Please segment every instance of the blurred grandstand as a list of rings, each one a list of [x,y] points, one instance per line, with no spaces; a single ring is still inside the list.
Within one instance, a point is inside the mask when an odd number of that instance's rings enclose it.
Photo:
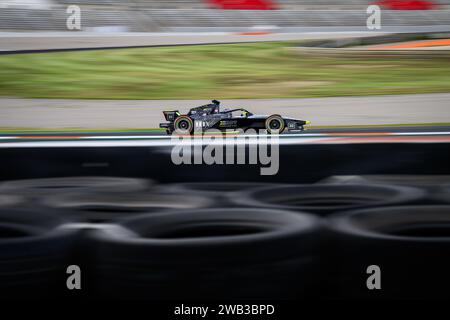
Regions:
[[[189,0],[168,0],[164,1],[140,0],[127,1],[117,0],[0,0],[0,31],[66,31],[67,5],[78,4],[82,10],[82,31],[109,30],[120,30],[132,32],[199,31],[222,31],[251,28],[264,26],[273,28],[344,27],[361,27],[366,25],[366,9],[368,5],[377,2],[368,0],[285,0],[231,1]],[[383,2],[383,7],[390,9],[408,9],[407,4],[416,5],[407,10],[384,10],[382,18],[383,26],[450,26],[450,0],[424,1],[412,1],[406,2],[389,0]],[[241,9],[253,8],[253,10],[225,10],[224,9]],[[431,5],[420,6],[419,3],[427,3]],[[394,5],[403,2],[403,7]],[[255,10],[257,9],[275,9],[273,10]],[[389,8],[389,3],[394,4]]]

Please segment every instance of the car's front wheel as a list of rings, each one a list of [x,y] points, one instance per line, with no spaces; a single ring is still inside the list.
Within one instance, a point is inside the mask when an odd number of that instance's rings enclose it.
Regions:
[[[268,134],[279,134],[283,132],[285,128],[285,124],[284,120],[281,116],[277,115],[273,115],[269,117],[268,117],[265,122],[265,127],[267,131]]]

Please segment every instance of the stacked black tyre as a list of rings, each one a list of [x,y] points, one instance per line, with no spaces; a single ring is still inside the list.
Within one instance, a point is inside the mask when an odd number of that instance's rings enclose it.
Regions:
[[[436,203],[441,204],[450,204],[450,184],[445,184],[441,186],[434,189],[433,192],[430,192],[430,199]]]
[[[240,193],[252,191],[262,188],[266,188],[269,186],[275,187],[281,184],[275,184],[252,182],[187,182],[185,183],[177,183],[169,184],[164,187],[164,190],[184,195],[205,197],[213,201],[215,207],[219,207],[242,206],[242,204],[235,203],[234,199],[240,197]]]
[[[99,193],[86,192],[70,193],[53,197],[47,197],[43,203],[48,207],[63,211],[76,217],[81,221],[92,223],[106,223],[135,216],[133,215],[158,213],[170,210],[180,210],[210,207],[214,204],[213,200],[207,197],[195,194],[188,195],[176,193],[166,190],[155,189],[155,190],[115,193],[97,192]]]
[[[33,208],[36,204],[40,207],[44,206],[61,214],[76,217],[78,221],[95,223],[111,221],[117,219],[126,218],[132,215],[178,209],[189,209],[213,206],[213,199],[195,194],[186,195],[181,192],[174,192],[156,185],[153,181],[145,179],[114,177],[63,177],[54,178],[8,181],[0,184],[0,192],[4,193],[10,203],[16,195],[22,195],[28,202],[28,207]]]
[[[324,179],[320,182],[326,184],[335,184],[339,185],[346,184],[357,184],[374,185],[372,184],[390,185],[407,186],[419,188],[429,189],[433,190],[437,187],[450,183],[450,176],[446,175],[407,175],[392,174],[388,175],[342,175],[332,176]]]
[[[35,207],[32,211],[28,209],[20,209],[16,208],[4,207],[0,208],[0,298],[30,298],[37,299],[54,297],[65,288],[65,269],[70,263],[70,255],[74,247],[77,231],[72,229],[67,229],[62,227],[68,220],[46,210],[42,208]]]
[[[90,234],[96,249],[95,274],[97,281],[96,296],[130,299],[172,300],[177,299],[189,300],[194,299],[210,300],[215,299],[295,299],[313,295],[318,273],[321,224],[318,218],[310,215],[276,210],[228,209],[206,209],[162,214],[157,216],[146,215],[121,222],[122,231],[103,229]]]
[[[414,203],[418,202],[425,197],[425,192],[415,188],[397,186],[381,185],[348,184],[340,185],[314,184],[316,185],[295,185],[273,186],[244,192],[234,199],[235,203],[245,206],[283,209],[297,211],[304,211],[326,216],[341,211],[370,207],[396,205]]]
[[[0,208],[12,208],[23,205],[25,203],[25,199],[24,198],[19,196],[9,195],[0,194]]]
[[[330,258],[332,269],[330,273],[332,278],[328,285],[335,290],[333,298],[383,299],[424,299],[435,298],[440,299],[448,297],[448,289],[450,285],[450,276],[448,271],[450,267],[450,205],[434,206],[429,206],[407,206],[376,208],[347,212],[331,217],[329,226],[332,233],[329,249]]]
[[[75,264],[86,270],[85,244],[82,238],[82,228],[76,227],[78,222],[85,221],[76,210],[67,210],[67,208],[45,205],[46,200],[50,197],[61,199],[71,194],[88,194],[92,195],[107,194],[112,198],[126,192],[133,193],[148,189],[152,181],[132,178],[110,177],[61,177],[53,178],[7,181],[0,183],[0,298],[30,298],[34,299],[46,298],[50,299],[59,298],[68,293],[66,282],[68,275],[66,271],[68,266]]]
[[[64,177],[52,178],[32,179],[5,181],[0,184],[0,194],[18,195],[33,200],[38,200],[50,195],[58,195],[75,192],[106,193],[134,192],[148,189],[153,183],[153,181],[146,179],[118,177],[82,176],[78,177]]]

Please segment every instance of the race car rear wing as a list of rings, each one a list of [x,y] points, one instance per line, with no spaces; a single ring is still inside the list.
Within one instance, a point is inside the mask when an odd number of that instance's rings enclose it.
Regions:
[[[179,111],[177,110],[173,110],[175,111],[163,111],[164,116],[167,121],[169,121],[173,122],[177,117],[181,115]]]

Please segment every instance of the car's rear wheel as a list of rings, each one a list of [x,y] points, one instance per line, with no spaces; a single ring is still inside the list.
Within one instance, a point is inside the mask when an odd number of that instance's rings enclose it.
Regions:
[[[271,115],[273,116],[268,117],[265,122],[265,127],[269,135],[270,134],[279,134],[283,132],[285,128],[285,124],[284,120],[281,116],[277,115]]]
[[[175,133],[176,132],[180,134],[190,134],[193,132],[194,126],[192,119],[187,116],[181,116],[177,118],[176,118],[174,122]]]

